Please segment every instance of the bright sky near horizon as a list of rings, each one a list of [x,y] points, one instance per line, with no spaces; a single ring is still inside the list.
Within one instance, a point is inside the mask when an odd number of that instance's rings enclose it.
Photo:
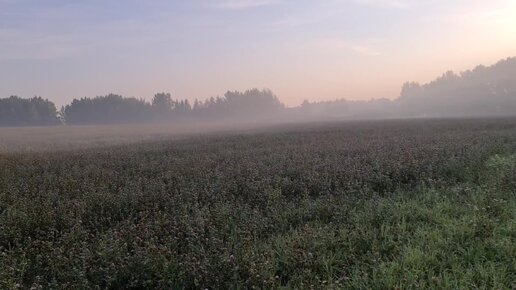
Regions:
[[[297,105],[304,100],[394,98],[398,96],[402,84],[406,81],[428,82],[448,70],[461,71],[482,64],[489,65],[500,59],[516,55],[516,0],[228,0],[0,0],[0,98],[15,95],[22,97],[42,96],[62,105],[74,98],[114,93],[150,99],[155,92],[171,92],[175,98],[202,99],[223,94],[226,90],[244,90],[250,88],[271,88],[287,105]]]

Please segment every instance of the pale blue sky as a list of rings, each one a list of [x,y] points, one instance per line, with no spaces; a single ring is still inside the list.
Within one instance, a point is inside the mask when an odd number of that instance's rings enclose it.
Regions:
[[[254,87],[272,89],[288,105],[296,105],[304,99],[321,100],[340,98],[365,99],[376,97],[396,98],[403,82],[411,80],[425,82],[450,69],[462,70],[481,63],[490,64],[498,59],[516,55],[516,1],[502,0],[277,0],[82,0],[0,0],[0,98],[15,94],[24,97],[40,95],[61,105],[75,97],[103,95],[111,92],[150,99],[155,92],[166,91],[179,98],[203,98],[221,95],[227,90],[242,90]]]

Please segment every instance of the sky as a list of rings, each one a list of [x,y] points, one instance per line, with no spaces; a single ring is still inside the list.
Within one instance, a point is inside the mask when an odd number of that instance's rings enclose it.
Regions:
[[[167,0],[0,0],[0,98],[15,95],[22,97],[42,96],[53,101],[59,106],[81,97],[91,97],[113,93],[149,99],[157,92],[170,92],[176,98],[201,99],[222,95],[228,90],[244,90],[252,88],[270,88],[288,105],[298,105],[305,99],[317,101],[341,98],[357,100],[376,98],[397,98],[403,83],[407,81],[427,82],[449,70],[460,71],[472,68],[479,64],[489,65],[509,56],[516,56],[516,0]]]

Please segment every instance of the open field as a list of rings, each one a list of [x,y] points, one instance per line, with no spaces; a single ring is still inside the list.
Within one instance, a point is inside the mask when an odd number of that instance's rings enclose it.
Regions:
[[[238,123],[218,122],[208,122],[167,124],[161,123],[151,124],[98,125],[41,126],[37,127],[0,127],[0,152],[6,153],[66,151],[96,148],[119,145],[126,145],[145,142],[178,140],[188,138],[202,136],[225,136],[239,134],[250,134],[264,132],[282,132],[292,130],[298,130],[302,128],[317,128],[338,125],[335,121],[307,123],[301,124],[297,122],[286,122],[280,123],[272,121],[268,122],[242,122]]]
[[[122,125],[99,125],[65,126],[21,127],[0,127],[0,152],[35,152],[65,150],[74,150],[135,143],[149,141],[153,141],[177,139],[201,134],[214,133],[222,134],[226,132],[242,131],[251,130],[259,127],[255,124],[250,123],[239,125],[229,125],[229,124],[213,122],[214,123],[184,124],[176,124],[172,125],[164,124],[144,124]]]
[[[265,289],[290,288],[339,289],[515,289],[516,283],[516,119],[491,119],[487,120],[436,120],[336,123],[285,126],[230,134],[198,134],[186,129],[177,134],[135,129],[74,127],[48,128],[47,135],[36,129],[1,129],[0,178],[0,289],[30,288],[53,289],[206,289]]]

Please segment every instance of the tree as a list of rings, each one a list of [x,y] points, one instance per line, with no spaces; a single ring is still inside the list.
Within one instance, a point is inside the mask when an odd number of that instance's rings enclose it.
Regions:
[[[131,98],[124,98],[120,95],[110,94],[109,95],[96,97],[92,99],[88,98],[75,99],[68,105],[64,109],[64,114],[67,124],[99,124],[122,123],[130,123],[150,121],[153,117],[153,111],[151,105],[141,99]]]
[[[54,103],[40,97],[35,97],[28,99],[23,99],[16,96],[12,96],[4,99],[0,99],[0,126],[25,126],[29,125],[31,126],[54,125],[59,123],[57,116],[57,111]]]
[[[173,102],[170,93],[158,93],[156,94],[155,94],[152,100],[152,106],[158,110],[160,112],[170,112],[173,106]]]

